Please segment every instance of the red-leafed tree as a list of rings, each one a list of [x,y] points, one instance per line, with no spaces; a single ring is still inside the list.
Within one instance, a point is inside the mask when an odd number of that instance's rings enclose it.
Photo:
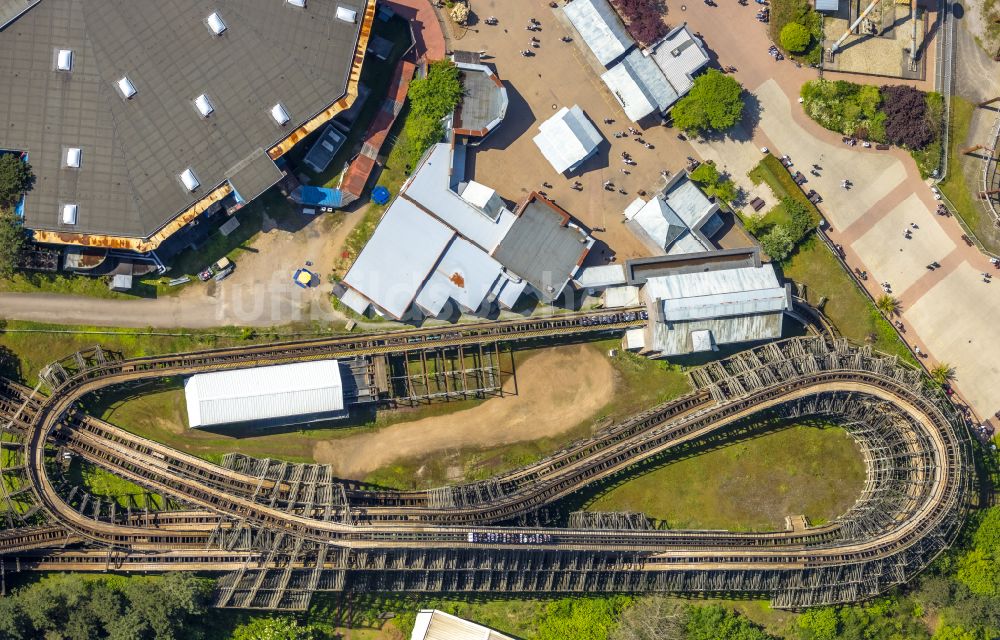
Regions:
[[[612,4],[623,18],[632,37],[642,44],[648,46],[666,35],[668,28],[663,19],[663,12],[660,0],[611,0]]]
[[[921,149],[934,140],[936,132],[928,119],[926,97],[924,93],[912,87],[903,85],[888,85],[881,87],[882,100],[881,109],[886,114],[885,133],[887,142],[911,149]]]

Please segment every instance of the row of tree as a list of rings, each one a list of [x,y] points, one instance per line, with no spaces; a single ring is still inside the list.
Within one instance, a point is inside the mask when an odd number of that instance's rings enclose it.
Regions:
[[[24,195],[33,187],[35,179],[30,164],[15,153],[0,153],[0,278],[10,277],[15,269],[19,254],[25,242],[25,234],[18,218],[14,212],[14,208]]]

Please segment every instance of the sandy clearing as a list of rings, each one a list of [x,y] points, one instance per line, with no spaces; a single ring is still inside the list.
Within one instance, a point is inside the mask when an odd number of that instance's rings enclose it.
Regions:
[[[545,350],[525,362],[517,371],[518,395],[491,399],[471,409],[448,415],[397,424],[377,432],[317,443],[313,450],[316,462],[332,464],[336,477],[358,479],[398,459],[417,457],[445,450],[492,446],[536,439],[565,432],[598,412],[612,397],[616,372],[602,351],[582,344]],[[504,386],[509,393],[514,391],[513,380]],[[571,377],[571,385],[561,385]]]

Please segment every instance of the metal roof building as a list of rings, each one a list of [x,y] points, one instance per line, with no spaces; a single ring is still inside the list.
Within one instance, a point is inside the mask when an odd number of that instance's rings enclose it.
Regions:
[[[539,133],[532,139],[546,159],[558,173],[575,170],[588,158],[595,153],[602,139],[601,135],[577,104],[570,108],[564,107],[539,126]]]
[[[650,49],[650,56],[666,78],[678,97],[685,95],[693,85],[693,76],[708,64],[710,59],[702,41],[689,30],[685,24],[681,24],[670,32]]]
[[[54,0],[31,3],[7,0],[0,5],[0,20],[11,23],[0,31],[0,72],[6,93],[0,108],[0,148],[26,151],[38,178],[25,206],[25,223],[39,242],[99,246],[148,252],[228,194],[249,202],[283,176],[274,161],[300,139],[350,105],[374,14],[374,0],[332,0],[302,4],[272,0]],[[75,205],[76,216],[62,216],[65,205]]]
[[[695,253],[715,249],[711,239],[723,225],[719,212],[719,206],[708,198],[701,189],[682,172],[674,175],[660,192],[648,201],[638,198],[628,205],[624,212],[626,224],[655,252],[670,255]]]
[[[569,280],[575,276],[595,241],[585,230],[573,223],[570,214],[536,193],[532,193],[517,211],[518,218],[492,255],[501,263],[529,282],[541,300],[550,304],[561,295]]]
[[[662,113],[677,101],[678,95],[656,63],[637,49],[633,49],[628,55],[601,75],[602,79],[632,121],[637,122],[650,115]]]
[[[563,6],[562,10],[587,46],[601,64],[607,66],[633,46],[634,42],[618,15],[606,0],[575,0]]]
[[[455,52],[452,58],[459,70],[463,91],[463,97],[461,103],[455,111],[453,127],[456,133],[476,138],[472,143],[477,144],[501,123],[506,114],[509,103],[507,90],[494,71],[479,61],[480,57],[478,53],[466,52]]]
[[[345,417],[344,386],[341,379],[340,365],[337,360],[322,360],[308,362],[197,374],[185,381],[185,396],[190,428],[197,428],[235,424],[251,424],[269,426],[307,422]]]
[[[438,610],[421,610],[417,615],[415,624],[411,635],[410,640],[513,640],[512,638],[483,626]]]
[[[630,338],[630,345],[653,357],[679,355],[717,349],[719,345],[777,338],[781,336],[784,311],[791,309],[791,288],[781,284],[772,265],[759,263],[759,249],[707,252],[693,256],[673,256],[635,261],[648,271],[649,276],[642,279],[641,297],[649,310],[650,320],[644,332],[643,344],[638,347],[635,333]]]

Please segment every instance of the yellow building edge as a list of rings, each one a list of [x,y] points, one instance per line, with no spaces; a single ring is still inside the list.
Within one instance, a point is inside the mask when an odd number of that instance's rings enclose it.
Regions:
[[[231,187],[227,181],[174,218],[152,235],[146,238],[128,237],[94,234],[70,233],[47,230],[32,230],[33,238],[36,243],[70,245],[147,252],[155,250],[161,243],[199,216],[214,203],[219,201],[231,193]],[[299,142],[339,113],[350,108],[357,96],[363,63],[375,16],[375,0],[367,0],[345,95],[294,131],[268,150],[269,156],[273,161],[285,154]]]

